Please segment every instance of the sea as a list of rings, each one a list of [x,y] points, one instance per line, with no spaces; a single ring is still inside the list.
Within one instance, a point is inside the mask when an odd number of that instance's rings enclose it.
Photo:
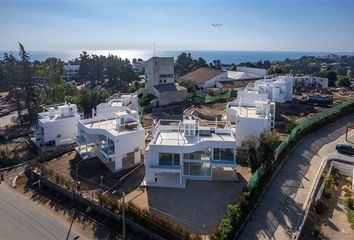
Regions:
[[[232,50],[228,51],[224,50],[221,51],[217,50],[179,50],[157,51],[155,53],[151,50],[85,50],[88,54],[103,55],[107,56],[108,54],[114,55],[131,60],[134,58],[139,58],[146,60],[154,56],[166,57],[170,56],[175,58],[183,52],[190,52],[193,58],[198,58],[200,57],[204,59],[208,62],[212,62],[214,60],[219,60],[225,64],[232,64],[230,63],[238,64],[242,62],[256,62],[261,60],[278,61],[285,60],[286,58],[295,59],[305,56],[327,56],[331,54],[354,56],[354,52],[306,52],[278,51],[236,51]],[[49,57],[54,57],[59,58],[64,61],[72,60],[79,57],[83,50],[72,50],[68,51],[28,51],[32,61],[37,60],[42,61]],[[5,52],[11,52],[16,56],[18,55],[18,51],[8,51],[0,50],[0,59]]]

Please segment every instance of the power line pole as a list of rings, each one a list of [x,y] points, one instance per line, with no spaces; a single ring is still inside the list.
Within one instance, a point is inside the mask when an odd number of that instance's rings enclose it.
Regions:
[[[122,225],[123,229],[122,232],[123,238],[121,239],[125,240],[126,238],[126,234],[125,219],[125,194],[126,193],[122,192],[123,202],[122,218],[122,223],[123,227]]]

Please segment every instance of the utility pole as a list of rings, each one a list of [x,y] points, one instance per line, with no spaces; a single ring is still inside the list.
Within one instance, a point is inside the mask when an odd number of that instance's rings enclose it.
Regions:
[[[125,194],[126,193],[122,192],[123,202],[122,217],[122,223],[123,227],[122,225],[123,229],[122,232],[123,238],[121,239],[125,240],[126,238],[126,234],[125,219]]]

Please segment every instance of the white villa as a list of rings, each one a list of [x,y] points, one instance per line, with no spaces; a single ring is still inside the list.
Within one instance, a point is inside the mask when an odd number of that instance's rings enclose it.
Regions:
[[[316,88],[314,89],[320,88],[324,89],[328,88],[328,78],[317,77],[311,76],[304,76],[300,77],[292,77],[293,79],[295,89],[296,88],[307,87]]]
[[[288,101],[292,101],[293,89],[293,81],[292,77],[288,76],[280,76],[270,79],[264,79],[255,81],[255,83],[248,84],[247,87],[243,90],[238,91],[238,97],[241,93],[243,97],[243,101],[247,102],[251,102],[258,98],[264,99],[265,98],[271,101],[282,103],[284,103]]]
[[[115,172],[138,165],[142,159],[142,154],[144,154],[145,140],[145,131],[140,123],[137,111],[127,109],[123,111],[111,112],[109,111],[93,112],[93,118],[81,120],[79,122],[78,129],[79,133],[77,139],[78,147],[78,151],[83,158],[98,157],[111,171]]]
[[[230,122],[213,122],[194,119],[184,119],[183,121],[169,120],[160,120],[156,125],[153,131],[153,137],[147,149],[146,158],[146,172],[143,184],[147,186],[166,187],[185,188],[187,179],[200,180],[213,180],[214,171],[227,169],[231,169],[233,177],[236,178],[235,170],[236,166],[236,140]]]
[[[99,114],[110,113],[114,113],[120,111],[124,111],[127,109],[134,110],[138,111],[138,98],[137,94],[133,93],[117,93],[106,99],[105,103],[100,103],[100,104],[96,106],[96,110]]]
[[[44,107],[44,111],[38,114],[38,123],[37,128],[35,132],[35,137],[34,142],[39,146],[54,146],[56,147],[61,145],[74,143],[77,135],[77,128],[80,117],[77,111],[77,106],[74,104],[68,104],[64,103],[66,104],[48,106]]]
[[[226,116],[226,120],[235,123],[235,134],[237,135],[236,142],[236,147],[243,147],[245,142],[252,136],[259,138],[261,133],[265,131],[273,131],[275,124],[275,103],[261,98],[252,102],[243,102],[242,97],[232,102],[227,103]]]

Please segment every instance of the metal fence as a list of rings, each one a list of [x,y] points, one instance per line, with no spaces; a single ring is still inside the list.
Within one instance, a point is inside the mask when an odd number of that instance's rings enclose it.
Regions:
[[[273,161],[273,165],[280,161],[284,155],[286,153],[296,144],[299,139],[303,137],[312,130],[316,127],[320,126],[321,123],[326,123],[325,121],[331,120],[333,117],[333,120],[341,114],[344,110],[354,106],[354,98],[336,106],[319,113],[312,117],[307,119],[295,127],[284,141],[276,148],[274,157]],[[257,187],[262,178],[266,171],[266,167],[263,163],[260,168],[253,174],[249,181],[247,185],[247,189],[250,193],[255,187]]]

